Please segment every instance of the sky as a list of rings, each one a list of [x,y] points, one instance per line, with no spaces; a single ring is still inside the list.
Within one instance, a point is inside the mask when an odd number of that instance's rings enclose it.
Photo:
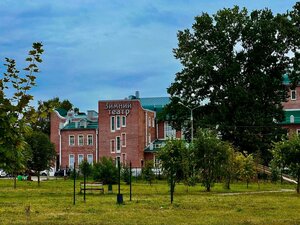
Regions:
[[[6,57],[16,59],[19,71],[26,66],[25,59],[31,47],[33,42],[42,42],[44,46],[43,63],[39,66],[41,71],[37,76],[37,86],[30,90],[35,99],[31,104],[36,105],[38,100],[48,100],[57,96],[62,100],[67,99],[82,111],[93,109],[97,110],[98,100],[105,100],[122,99],[139,91],[141,97],[151,97],[168,96],[167,89],[174,80],[176,72],[181,71],[181,65],[174,57],[172,50],[177,47],[177,34],[179,30],[190,29],[196,16],[204,12],[212,14],[223,8],[231,8],[235,5],[246,8],[250,11],[257,9],[269,8],[275,13],[282,13],[292,9],[297,1],[284,0],[247,0],[241,1],[223,0],[99,0],[0,0],[0,75],[6,70],[3,65]]]

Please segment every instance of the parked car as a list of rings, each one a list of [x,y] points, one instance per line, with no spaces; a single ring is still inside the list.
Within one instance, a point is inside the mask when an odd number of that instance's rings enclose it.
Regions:
[[[52,167],[48,170],[46,170],[40,171],[40,175],[43,176],[55,176],[54,168]]]
[[[7,175],[7,173],[2,169],[0,169],[0,177],[6,177]]]

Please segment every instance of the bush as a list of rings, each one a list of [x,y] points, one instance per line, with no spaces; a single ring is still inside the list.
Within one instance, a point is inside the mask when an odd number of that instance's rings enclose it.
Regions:
[[[112,159],[113,158],[102,157],[100,160],[100,162],[94,164],[93,175],[94,180],[103,182],[105,184],[116,184],[118,179],[118,171]]]
[[[130,170],[129,166],[124,164],[122,170],[122,178],[124,182],[128,185],[130,184]]]

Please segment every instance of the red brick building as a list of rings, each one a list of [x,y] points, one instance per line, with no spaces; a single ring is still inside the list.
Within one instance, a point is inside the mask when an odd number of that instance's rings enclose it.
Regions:
[[[131,161],[133,167],[142,168],[146,160],[153,160],[155,163],[155,152],[164,145],[164,141],[168,138],[181,138],[181,132],[177,132],[170,127],[167,122],[162,121],[158,122],[156,118],[157,112],[161,111],[169,101],[169,97],[147,98],[138,98],[138,96],[131,96],[129,99],[101,101],[98,102],[98,113],[94,111],[90,111],[86,114],[82,113],[67,112],[63,110],[56,110],[51,115],[51,140],[55,145],[57,153],[57,157],[56,168],[73,167],[74,162],[78,165],[85,159],[91,163],[99,161],[100,157],[106,156],[125,164]]]

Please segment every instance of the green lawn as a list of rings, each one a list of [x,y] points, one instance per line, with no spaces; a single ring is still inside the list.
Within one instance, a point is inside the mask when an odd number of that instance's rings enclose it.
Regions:
[[[151,186],[141,182],[133,182],[133,200],[129,202],[129,186],[122,184],[121,189],[124,200],[124,205],[116,205],[117,186],[113,186],[114,194],[107,194],[107,187],[105,187],[105,194],[87,194],[86,203],[83,202],[83,195],[78,194],[79,190],[79,182],[77,183],[76,206],[73,205],[73,180],[58,180],[44,181],[39,188],[36,182],[18,181],[16,190],[13,189],[13,180],[0,179],[0,224],[140,224],[231,224],[300,224],[300,196],[294,191],[285,191],[289,189],[294,189],[294,185],[285,185],[265,183],[261,183],[259,188],[257,184],[251,184],[247,190],[245,184],[233,184],[230,191],[224,190],[221,184],[215,186],[211,193],[203,192],[204,188],[199,185],[188,189],[182,184],[177,185],[175,189],[174,203],[170,205],[168,187],[164,180]],[[30,212],[26,213],[25,209],[30,206]]]

